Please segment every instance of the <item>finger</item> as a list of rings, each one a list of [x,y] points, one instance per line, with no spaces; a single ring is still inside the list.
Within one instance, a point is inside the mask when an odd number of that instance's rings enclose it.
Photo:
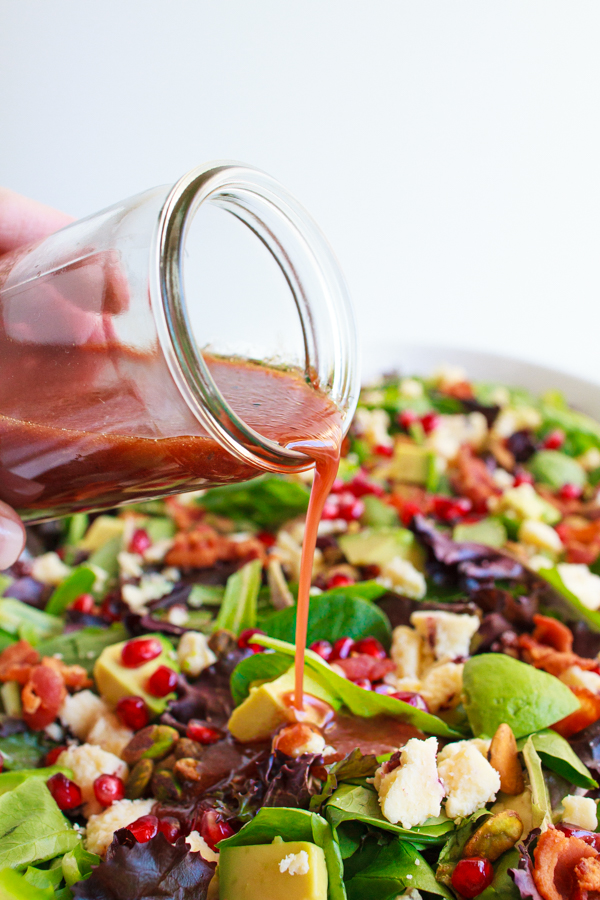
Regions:
[[[0,570],[6,569],[16,561],[24,548],[26,535],[23,524],[16,513],[8,506],[4,503],[0,502]]]
[[[0,255],[25,245],[36,241],[58,230],[73,221],[73,218],[64,213],[16,193],[7,188],[0,187]]]

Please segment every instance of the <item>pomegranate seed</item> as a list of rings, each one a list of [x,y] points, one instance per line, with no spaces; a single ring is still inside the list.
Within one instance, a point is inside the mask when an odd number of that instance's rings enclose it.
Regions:
[[[309,649],[316,653],[323,659],[328,662],[331,657],[333,648],[330,642],[325,640],[318,640],[310,645]]]
[[[384,490],[380,485],[370,481],[362,468],[353,478],[348,485],[348,488],[357,499],[366,495],[383,496]]]
[[[361,518],[365,511],[364,503],[361,498],[356,498],[351,492],[346,492],[338,496],[338,513],[337,517],[349,521],[354,521]]]
[[[559,495],[561,499],[568,500],[576,500],[580,498],[582,494],[582,488],[574,484],[570,483],[565,483],[559,490]]]
[[[93,596],[88,593],[79,596],[71,605],[71,609],[85,614],[89,614],[93,612],[95,608],[95,602]]]
[[[116,801],[122,800],[125,795],[125,785],[121,778],[113,774],[103,774],[94,780],[93,786],[95,797],[101,805],[107,807]]]
[[[338,494],[346,490],[346,483],[340,478],[336,478],[331,488],[330,493],[333,494]]]
[[[566,437],[565,433],[561,429],[557,429],[550,432],[543,441],[542,445],[544,449],[551,450],[555,450],[559,449],[564,445]]]
[[[121,658],[122,665],[128,668],[136,668],[156,658],[161,655],[163,648],[159,640],[155,638],[142,638],[129,641],[122,647]]]
[[[129,543],[128,548],[129,552],[142,555],[151,545],[151,540],[146,530],[138,527],[134,532]]]
[[[176,689],[178,678],[177,673],[172,669],[165,665],[160,665],[147,681],[146,689],[150,694],[156,697],[164,697]]]
[[[212,728],[206,726],[197,720],[192,719],[187,723],[186,735],[189,739],[193,740],[203,745],[207,745],[215,743],[222,739],[220,732]]]
[[[342,637],[335,641],[333,645],[330,660],[332,662],[336,660],[348,658],[352,649],[354,648],[354,641],[351,637]]]
[[[325,503],[322,512],[321,516],[322,520],[326,520],[330,521],[339,518],[337,501],[336,499],[337,495],[334,497],[330,497]]]
[[[433,498],[433,507],[434,515],[439,519],[443,521],[452,521],[469,513],[472,509],[472,502],[467,498],[452,498],[437,496]]]
[[[427,435],[431,433],[439,426],[440,422],[440,417],[435,413],[429,413],[424,415],[421,419],[421,423],[424,431]]]
[[[417,422],[419,419],[419,417],[415,411],[411,409],[406,409],[399,414],[397,418],[398,423],[400,427],[407,431],[409,430],[410,426]]]
[[[371,681],[367,678],[360,678],[353,682],[357,686],[363,689],[370,691],[372,690],[372,685]]]
[[[61,773],[57,773],[49,778],[46,783],[48,788],[59,808],[64,811],[76,808],[82,803],[82,796],[81,791],[77,784]]]
[[[374,454],[381,456],[388,457],[392,457],[394,450],[392,445],[379,444],[375,446],[373,450]]]
[[[181,825],[178,819],[174,817],[165,817],[158,820],[158,831],[163,834],[170,843],[175,843],[181,833]]]
[[[514,486],[517,487],[523,484],[533,484],[534,480],[533,476],[528,471],[524,470],[518,470],[515,475],[514,482]]]
[[[145,843],[152,839],[158,832],[158,818],[153,815],[146,815],[140,817],[132,823],[126,826],[128,831],[134,836],[138,843]]]
[[[491,862],[487,859],[480,857],[474,857],[459,860],[453,872],[451,879],[452,886],[456,892],[469,900],[483,892],[493,881],[494,871]]]
[[[262,531],[257,534],[257,538],[259,539],[264,546],[268,548],[273,546],[276,542],[276,537],[271,533],[267,531]]]
[[[254,635],[264,635],[265,632],[256,628],[251,628],[242,631],[238,639],[237,644],[240,649],[250,649],[254,653],[264,652],[265,648],[251,640]]]
[[[420,694],[411,692],[403,692],[395,692],[390,695],[394,698],[400,700],[412,706],[425,712],[429,712],[429,708],[425,700]]]
[[[226,822],[222,820],[216,810],[206,810],[203,814],[201,822],[200,833],[211,849],[215,850],[218,842],[233,835],[234,831],[232,827]]]
[[[329,590],[353,585],[355,581],[352,577],[340,572],[341,573],[336,573],[329,578],[326,583],[326,588]]]
[[[121,699],[118,703],[116,709],[118,715],[125,726],[135,731],[145,727],[149,721],[149,714],[144,701],[141,697],[135,696],[130,696]]]
[[[102,603],[100,607],[100,614],[109,624],[120,620],[121,616],[121,608],[119,602],[115,596],[108,595]]]
[[[422,513],[420,506],[415,502],[409,501],[402,505],[401,518],[402,522],[405,526],[409,526],[414,516]]]
[[[45,766],[52,766],[56,764],[58,758],[62,752],[68,749],[67,746],[58,746],[49,751],[45,756],[44,761]]]
[[[380,659],[384,659],[387,655],[385,650],[381,644],[376,638],[371,636],[358,640],[352,649],[353,653],[365,654],[372,657]]]

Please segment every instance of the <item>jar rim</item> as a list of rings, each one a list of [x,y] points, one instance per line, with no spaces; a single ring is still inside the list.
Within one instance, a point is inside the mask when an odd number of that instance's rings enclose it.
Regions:
[[[250,426],[232,409],[220,391],[192,334],[183,279],[183,256],[188,228],[202,203],[214,202],[232,212],[266,243],[285,276],[293,296],[302,327],[305,351],[305,374],[316,373],[321,388],[340,410],[343,434],[347,431],[358,399],[359,385],[358,351],[352,306],[341,270],[323,234],[304,208],[273,178],[260,170],[234,161],[215,161],[196,168],[187,173],[173,186],[162,207],[155,235],[154,265],[150,275],[150,292],[160,343],[172,376],[187,405],[210,435],[240,460],[264,471],[299,471],[313,465],[305,454],[265,437]],[[274,229],[257,212],[257,208],[283,223],[297,243],[296,250],[305,269],[318,285],[322,309],[321,321],[327,324],[327,335],[320,334],[315,326],[315,297],[309,295],[297,265],[288,256],[289,250]],[[251,214],[243,201],[252,198],[253,208]]]

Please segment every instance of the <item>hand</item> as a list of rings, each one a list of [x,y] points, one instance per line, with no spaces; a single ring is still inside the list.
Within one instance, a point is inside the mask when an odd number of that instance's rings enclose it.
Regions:
[[[6,188],[0,188],[0,255],[41,239],[71,222],[72,218],[63,213],[19,195]],[[4,503],[0,502],[0,571],[13,564],[22,552],[25,542],[25,529],[18,515]]]

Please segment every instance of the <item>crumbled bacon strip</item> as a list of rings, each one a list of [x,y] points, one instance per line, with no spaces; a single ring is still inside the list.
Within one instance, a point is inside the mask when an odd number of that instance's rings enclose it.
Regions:
[[[593,564],[600,554],[600,520],[590,521],[582,516],[572,515],[567,517],[558,525],[556,529],[565,547],[566,553],[566,562],[571,563],[582,563],[588,565]]]
[[[586,900],[587,892],[600,892],[600,863],[596,857],[584,857],[575,867],[575,877],[580,891],[583,895],[581,900]]]
[[[472,450],[467,446],[462,446],[456,458],[450,476],[452,486],[457,494],[466,497],[472,501],[475,511],[487,511],[487,502],[490,497],[498,495],[500,490],[494,481],[484,461],[473,454]]]
[[[93,682],[88,676],[86,671],[82,666],[76,665],[67,665],[61,660],[55,657],[44,657],[41,664],[51,668],[60,676],[67,687],[79,690],[83,688],[91,686]]]
[[[560,652],[572,653],[573,639],[573,635],[570,629],[565,625],[554,618],[537,614],[533,616],[535,627],[532,636],[533,640],[545,645],[549,646]]]
[[[31,673],[32,667],[39,663],[40,659],[39,654],[27,641],[21,640],[16,643],[8,646],[0,654],[0,682],[15,681],[22,685],[28,681]]]
[[[573,665],[585,670],[596,670],[598,666],[598,660],[581,657],[572,652],[560,651],[540,642],[530,635],[525,634],[519,637],[519,642],[524,660],[535,667],[542,669],[558,677],[567,669]]]
[[[552,728],[564,737],[567,738],[577,733],[600,719],[600,695],[595,694],[583,687],[571,687],[571,691],[575,694],[580,703],[580,708],[553,725]]]
[[[67,693],[63,678],[52,667],[45,665],[38,665],[32,669],[30,678],[22,691],[23,719],[32,730],[40,730],[45,728],[54,721]]]
[[[577,895],[578,881],[576,869],[583,859],[598,858],[598,852],[578,837],[569,836],[554,828],[549,828],[539,838],[534,853],[535,862],[533,876],[537,889],[545,900],[571,900]]]
[[[265,556],[264,546],[260,540],[253,538],[239,541],[235,541],[218,533],[210,526],[203,524],[198,524],[193,531],[178,534],[172,547],[166,555],[166,564],[184,568],[210,568],[220,561],[233,562],[240,560],[248,560],[258,558],[264,560]]]

